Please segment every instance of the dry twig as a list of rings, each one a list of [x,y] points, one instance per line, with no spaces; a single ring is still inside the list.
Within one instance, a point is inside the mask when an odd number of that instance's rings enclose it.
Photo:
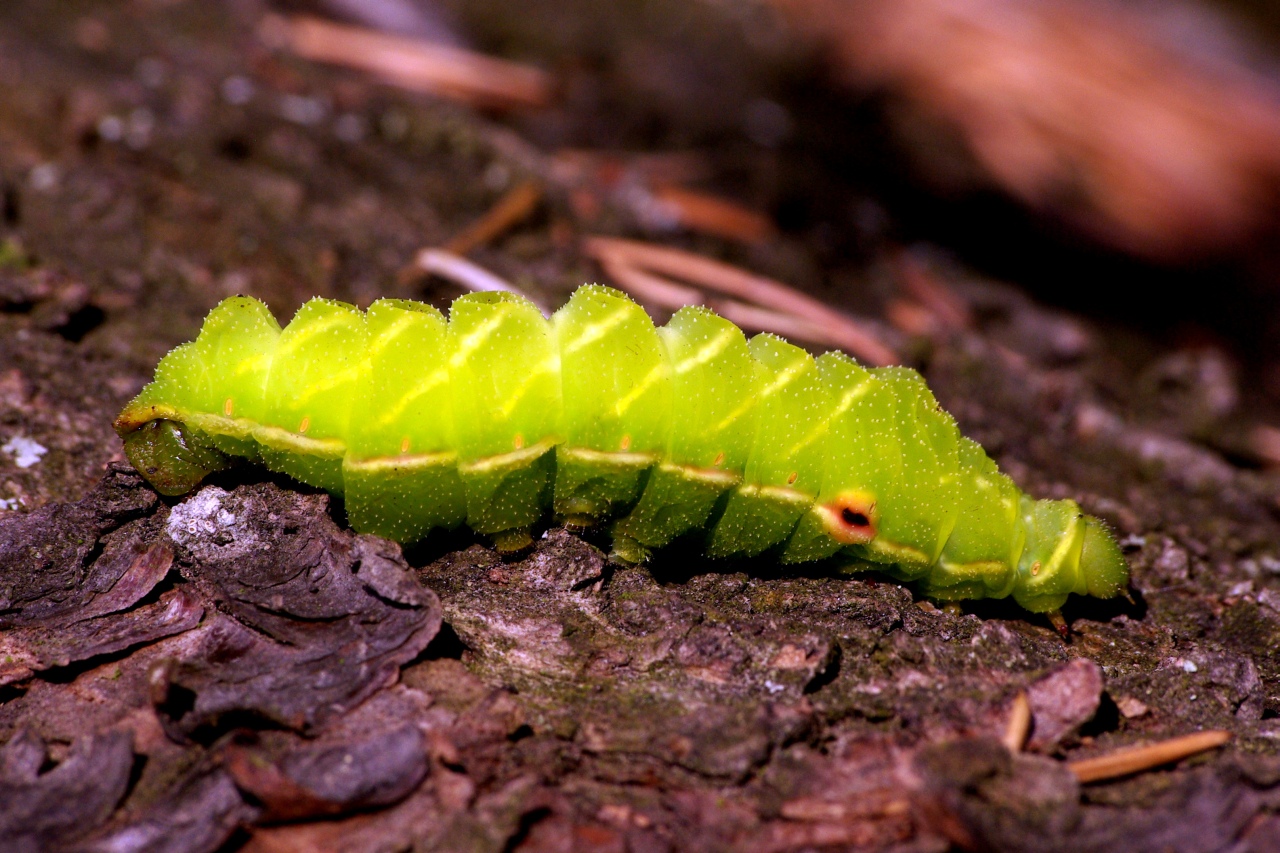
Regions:
[[[624,184],[685,184],[706,180],[713,175],[712,164],[703,152],[683,151],[647,153],[612,152],[586,149],[561,149],[552,156],[553,169],[557,179],[564,184],[586,184],[613,190]]]
[[[677,310],[685,305],[702,304],[705,300],[705,294],[695,288],[676,283],[664,277],[646,272],[608,256],[596,258],[608,276],[626,290],[647,301],[669,310]]]
[[[615,204],[626,209],[642,227],[662,231],[685,229],[750,244],[756,244],[775,238],[778,232],[768,217],[737,202],[705,191],[689,189],[688,183],[707,180],[714,173],[706,157],[696,152],[678,152],[654,155],[565,150],[554,155],[554,169],[557,180],[573,188],[569,198],[581,220],[591,221],[599,216],[605,195]]]
[[[683,228],[750,244],[762,243],[776,237],[777,233],[771,221],[762,214],[722,197],[673,185],[664,185],[653,189],[653,195],[658,202],[670,208],[675,218]]]
[[[1012,752],[1017,752],[1021,751],[1026,742],[1030,730],[1032,719],[1031,705],[1026,692],[1021,690],[1013,701],[1008,722],[1002,740],[1006,747]]]
[[[537,181],[529,178],[506,193],[482,216],[449,241],[444,248],[448,252],[461,256],[480,246],[489,242],[533,213],[543,196],[542,185]]]
[[[978,174],[1057,222],[1068,222],[1104,244],[1163,262],[1211,256],[1269,232],[1276,222],[1276,182],[1280,175],[1280,88],[1276,77],[1250,58],[1251,47],[1228,35],[1230,28],[1203,3],[1127,3],[1056,0],[770,0],[797,25],[831,47],[844,78],[855,88],[888,94],[895,106],[888,115],[902,117],[899,134],[947,189],[972,186]]]
[[[1280,466],[1280,429],[1266,424],[1257,424],[1249,431],[1247,441],[1248,447],[1255,457],[1268,466]]]
[[[885,318],[890,324],[903,333],[917,337],[932,338],[941,334],[943,327],[936,314],[915,300],[904,298],[895,298],[888,301],[884,308]]]
[[[971,328],[973,322],[972,311],[967,301],[944,281],[932,273],[924,262],[905,249],[894,254],[894,267],[895,277],[904,290],[933,315],[943,327],[953,329]]]
[[[1082,783],[1086,783],[1122,777],[1170,763],[1221,746],[1230,740],[1230,733],[1223,730],[1209,730],[1141,747],[1123,750],[1099,757],[1069,762],[1068,767]]]
[[[550,75],[534,67],[495,58],[458,48],[336,23],[308,16],[280,17],[271,15],[262,26],[264,41],[284,47],[307,59],[359,69],[376,75],[389,83],[411,90],[447,97],[474,105],[504,107],[539,107],[550,102],[553,87]]]
[[[424,272],[440,276],[470,291],[500,291],[515,294],[528,299],[547,317],[550,313],[547,307],[514,285],[474,263],[457,255],[441,249],[424,249],[415,257],[415,265]]]
[[[618,283],[638,282],[653,294],[665,289],[668,294],[680,293],[679,280],[734,297],[729,300],[709,300],[704,297],[683,304],[707,303],[735,322],[750,327],[840,347],[868,363],[882,365],[898,363],[898,355],[864,324],[780,282],[750,273],[725,263],[676,249],[616,238],[590,237],[584,241],[584,250],[614,275],[623,267],[649,275],[638,276],[624,271]],[[651,295],[655,300],[670,308],[670,303]],[[686,289],[680,296],[692,296],[694,291]]]

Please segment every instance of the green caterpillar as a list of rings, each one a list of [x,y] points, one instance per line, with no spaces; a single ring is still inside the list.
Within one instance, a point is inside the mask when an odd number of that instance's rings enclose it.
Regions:
[[[226,299],[209,314],[196,341],[175,348],[160,362],[154,379],[114,422],[131,463],[164,495],[181,495],[238,456],[344,497],[351,527],[406,543],[464,523],[509,551],[523,547],[548,509],[572,525],[610,524],[616,558],[633,563],[684,534],[705,532],[705,551],[712,557],[744,557],[771,551],[785,564],[844,557],[864,569],[868,561],[940,599],[1013,596],[1028,611],[1055,611],[1072,592],[1110,598],[1127,588],[1128,570],[1117,543],[1102,523],[1070,501],[1035,501],[1025,496],[939,406],[918,372],[905,368],[864,369],[840,352],[814,357],[777,337],[763,333],[748,341],[738,327],[701,307],[682,308],[661,329],[627,296],[606,287],[582,286],[548,322],[528,300],[505,293],[473,293],[454,301],[448,319],[427,304],[381,299],[364,312],[346,303],[313,298],[283,331],[262,302],[245,296]]]

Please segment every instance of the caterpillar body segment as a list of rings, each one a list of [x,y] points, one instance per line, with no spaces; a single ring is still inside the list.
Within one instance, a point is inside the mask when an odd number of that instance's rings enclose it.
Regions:
[[[343,459],[344,494],[349,521],[357,530],[373,530],[398,541],[413,541],[435,527],[453,528],[466,521],[466,492],[459,469],[453,421],[452,387],[449,378],[447,320],[432,306],[410,301],[385,299],[375,302],[365,314],[369,344],[365,357],[366,378],[351,401],[355,417],[349,419],[349,448]]]
[[[506,547],[521,547],[529,541],[528,530],[546,511],[554,484],[554,446],[559,443],[561,404],[558,349],[547,322],[530,302],[506,293],[477,293],[453,303],[447,337],[449,376],[459,470],[466,492],[466,524],[476,531],[492,535]]]
[[[583,288],[552,317],[551,323],[560,357],[563,442],[556,447],[555,513],[571,524],[586,526],[617,515],[637,502],[651,468],[666,456],[673,402],[670,371],[664,346],[645,311],[629,300],[619,299],[604,289]]]
[[[650,469],[646,484],[634,508],[614,525],[616,539],[621,539],[623,553],[643,554],[645,549],[658,548],[691,531],[708,527],[720,498],[742,483],[742,472],[754,444],[758,390],[763,371],[750,355],[744,334],[736,326],[702,307],[681,309],[659,333],[664,347],[673,404],[662,459]]]
[[[745,557],[770,552],[788,564],[836,557],[861,570],[871,563],[941,599],[1010,596],[1032,611],[1056,611],[1071,593],[1110,597],[1124,590],[1129,572],[1107,528],[1069,501],[1036,501],[1024,496],[938,404],[918,373],[905,368],[864,369],[842,353],[810,354],[770,334],[747,340],[737,327],[704,308],[685,308],[657,329],[639,306],[615,290],[584,285],[548,322],[528,300],[505,293],[476,293],[456,300],[447,319],[430,306],[403,300],[378,300],[365,312],[334,300],[312,299],[283,331],[262,303],[242,296],[225,300],[210,313],[197,339],[168,353],[151,382],[115,421],[130,460],[163,494],[181,495],[234,458],[244,458],[343,496],[353,528],[410,543],[434,530],[466,524],[508,550],[522,547],[547,511],[576,526],[610,525],[617,557],[634,561],[682,536],[703,533],[710,557]]]
[[[808,353],[772,335],[762,334],[749,341],[748,348],[763,374],[758,384],[755,447],[770,448],[771,452],[750,452],[744,469],[742,485],[729,491],[721,514],[708,539],[707,553],[716,557],[745,557],[758,555],[791,537],[801,517],[813,507],[813,497],[821,489],[828,422],[833,407],[831,389],[822,382],[818,366]]]

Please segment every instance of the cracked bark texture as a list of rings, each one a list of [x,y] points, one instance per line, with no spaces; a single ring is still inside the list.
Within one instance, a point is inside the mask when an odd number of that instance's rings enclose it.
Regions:
[[[549,159],[502,128],[457,108],[421,101],[267,52],[254,34],[260,3],[86,3],[67,11],[24,0],[0,10],[0,73],[23,84],[0,91],[0,173],[5,197],[0,270],[0,443],[21,435],[46,449],[32,465],[0,460],[0,851],[679,850],[1273,850],[1280,839],[1280,507],[1275,474],[1236,467],[1205,435],[1221,421],[1222,371],[1185,369],[1187,356],[1117,335],[942,262],[932,271],[973,307],[977,327],[937,339],[916,354],[940,400],[1025,488],[1039,497],[1072,497],[1119,529],[1133,569],[1134,602],[1072,601],[1070,641],[1007,602],[938,607],[884,578],[783,570],[765,561],[726,564],[675,551],[639,568],[610,567],[590,537],[550,528],[527,554],[505,560],[468,533],[438,537],[409,550],[349,531],[330,498],[254,469],[227,471],[184,500],[161,500],[123,462],[109,422],[167,349],[192,336],[209,305],[230,292],[252,290],[284,315],[313,293],[364,302],[378,295],[439,298],[447,293],[394,275],[421,245],[442,243],[524,175],[550,181],[550,214],[477,257],[552,302],[595,274],[559,235],[574,215]],[[1111,783],[1080,786],[1063,762],[1205,728],[1228,728],[1235,739],[1222,751]],[[841,304],[864,304],[875,280],[852,262],[820,274],[813,246],[792,238],[739,258]],[[1021,690],[1034,713],[1027,751],[1013,756],[998,742]],[[300,125],[292,98],[314,98],[323,119]],[[606,213],[620,230],[639,226],[622,210]]]

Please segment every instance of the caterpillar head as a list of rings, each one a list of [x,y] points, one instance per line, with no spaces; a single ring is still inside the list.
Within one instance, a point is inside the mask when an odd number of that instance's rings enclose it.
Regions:
[[[178,496],[191,491],[210,473],[227,467],[229,458],[202,440],[197,433],[179,422],[166,419],[155,419],[124,435],[124,451],[131,464],[161,495]]]

